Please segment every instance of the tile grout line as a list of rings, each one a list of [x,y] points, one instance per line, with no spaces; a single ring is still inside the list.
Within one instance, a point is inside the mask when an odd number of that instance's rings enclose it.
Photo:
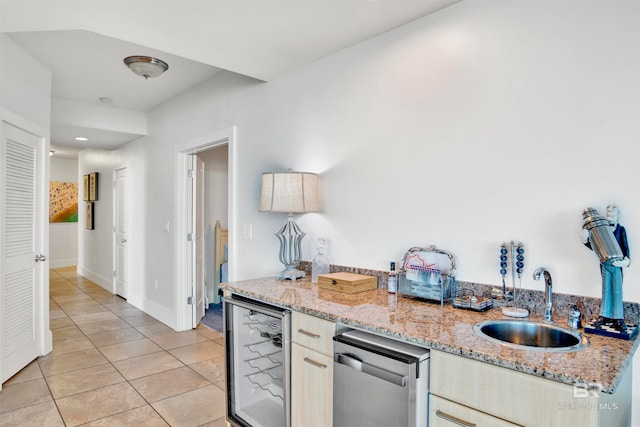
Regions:
[[[47,381],[47,377],[44,373],[39,363],[37,363],[38,367],[40,371],[51,396],[51,398],[54,404],[62,422],[65,427],[68,425],[65,420],[58,404],[57,400],[54,396],[50,386],[49,381]],[[53,299],[51,296],[51,284],[49,284],[49,299]],[[56,301],[56,305],[67,315],[67,313],[62,309]],[[65,277],[64,279],[71,283],[71,281]],[[51,310],[50,306],[51,304],[49,300],[49,312]],[[63,276],[56,272],[60,277],[64,277]],[[52,345],[52,353],[53,351],[53,343]],[[53,331],[51,331],[51,332],[53,336]]]
[[[88,336],[70,316],[69,317],[76,327],[80,330],[84,337],[88,339],[94,347],[105,359],[108,363],[122,378],[124,383],[127,383],[135,392],[162,420],[169,425],[170,424],[153,406],[145,397],[141,395],[137,389],[133,385],[117,367]],[[123,321],[128,325],[137,330],[138,329],[128,323],[117,314],[113,312],[101,302],[90,296],[82,289],[78,288],[81,292],[95,300],[99,305],[103,307],[111,313],[112,313],[119,319]],[[136,409],[144,407],[146,405],[142,405],[136,408],[132,408],[116,413],[112,414],[89,421],[91,423],[130,411]],[[61,414],[61,413],[60,415],[66,427],[67,424]],[[54,398],[52,393],[52,398],[58,408],[56,399]],[[139,331],[146,339],[150,339],[146,335]],[[110,386],[105,386],[97,389],[94,389],[90,391],[98,390],[101,388],[105,388]],[[68,317],[68,313],[62,309],[65,313]],[[126,303],[126,298],[122,300]],[[165,351],[163,348],[161,351]]]
[[[38,360],[49,356],[54,357],[53,352],[48,355],[39,357],[35,361],[39,374],[39,378],[43,378],[50,400],[47,402],[53,402],[56,408],[56,412],[58,416],[58,420],[66,426],[70,423],[64,419],[59,402],[62,399],[84,393],[80,391],[57,398],[54,397],[52,389],[53,383],[50,383],[50,379],[58,375],[63,375],[68,374],[73,378],[74,373],[97,366],[108,366],[116,372],[120,377],[121,381],[100,387],[84,391],[89,392],[103,389],[118,384],[125,384],[132,389],[141,400],[140,405],[134,408],[130,408],[88,421],[90,423],[149,406],[153,413],[167,424],[171,425],[168,420],[159,413],[154,406],[154,404],[200,389],[211,386],[216,389],[221,390],[224,394],[224,390],[210,379],[199,372],[193,367],[198,363],[208,360],[225,356],[217,356],[203,360],[198,357],[190,359],[188,353],[184,353],[180,356],[173,355],[171,351],[186,347],[203,343],[211,343],[224,348],[224,344],[215,341],[220,338],[214,338],[215,334],[213,335],[205,332],[205,330],[192,330],[197,337],[195,341],[184,344],[178,339],[181,344],[171,348],[166,348],[152,338],[177,333],[176,331],[149,335],[149,330],[145,333],[138,329],[146,324],[135,326],[125,319],[122,315],[117,313],[118,310],[125,315],[127,311],[120,311],[120,307],[116,306],[109,307],[108,305],[119,303],[102,296],[95,297],[98,293],[91,291],[103,288],[89,280],[80,280],[80,285],[77,279],[83,276],[76,276],[76,282],[71,278],[65,276],[54,270],[50,276],[49,291],[49,312],[55,304],[55,311],[59,310],[70,323],[50,330],[55,337],[55,329],[75,328],[79,331],[79,335],[63,336],[58,338],[58,340],[64,340],[68,338],[81,337],[85,338],[89,343],[91,348],[77,350],[60,353],[57,355],[64,355],[71,354],[87,350],[95,350],[105,361],[96,365],[88,366],[81,368],[72,368],[56,374],[45,375],[45,370]],[[52,290],[55,294],[58,290],[58,297],[62,297],[76,295],[80,295],[88,298],[88,300],[92,302],[85,306],[94,306],[111,314],[125,325],[127,329],[131,328],[141,335],[140,340],[146,339],[158,346],[161,349],[156,352],[147,353],[122,359],[125,360],[150,354],[162,352],[170,356],[177,361],[179,366],[169,369],[165,369],[161,371],[147,374],[140,377],[129,380],[116,365],[117,361],[112,361],[103,351],[89,336],[81,327],[69,314],[75,307],[86,307],[83,305],[78,306],[74,304],[74,299],[58,302],[55,296],[50,295]],[[153,402],[144,397],[132,383],[132,381],[158,374],[162,372],[168,372],[172,370],[185,368],[189,368],[189,372],[200,377],[204,380],[202,385],[193,386],[196,388],[187,389],[176,394],[164,397]],[[16,410],[36,406],[37,404],[23,406],[13,410]],[[125,344],[136,340],[131,341],[115,342],[111,345],[121,344]],[[210,420],[204,424],[225,418],[223,415],[215,420]],[[122,303],[135,308],[122,298]],[[131,321],[137,315],[131,314]],[[87,309],[85,314],[93,314]],[[193,363],[188,363],[187,360],[193,360]],[[155,319],[158,324],[163,324]],[[55,284],[51,284],[52,278]],[[71,292],[65,294],[65,290]],[[108,330],[104,332],[113,332]],[[101,347],[107,347],[106,344]],[[70,303],[68,307],[66,303]],[[63,324],[67,322],[60,322]]]
[[[53,395],[49,382],[48,383],[47,378],[42,370],[42,369],[39,364],[40,363],[36,363],[49,392],[51,399],[51,400],[55,406],[60,418],[65,426],[66,426],[66,422],[65,422],[57,402]]]
[[[105,359],[110,366],[122,377],[124,383],[127,383],[146,404],[148,406],[165,422],[170,425],[168,421],[159,413],[153,405],[155,403],[181,395],[197,389],[209,386],[219,387],[210,380],[204,377],[208,384],[195,389],[182,392],[175,395],[166,397],[155,402],[150,402],[143,396],[139,392],[131,382],[117,367],[112,360],[107,357],[100,348],[89,337],[71,317],[67,311],[55,301],[55,297],[51,297],[58,306],[73,323],[75,327],[79,329],[82,334]],[[83,294],[89,297],[102,307],[132,328],[136,330],[146,339],[157,345],[162,349],[157,352],[147,353],[148,354],[164,352],[175,358],[182,366],[180,367],[186,367],[196,375],[203,376],[190,365],[170,353],[170,350],[188,346],[194,344],[187,344],[183,346],[179,346],[172,349],[166,349],[153,340],[152,337],[139,330],[134,326],[129,323],[117,313],[113,311],[102,302],[91,295],[86,293],[84,289],[79,287],[69,279],[65,277],[63,278]],[[52,398],[65,426],[67,425],[60,411],[56,398],[54,398],[45,375],[38,363],[38,366],[44,378]],[[138,407],[129,409],[90,421],[90,423],[113,416],[124,413],[130,410],[136,409],[146,406],[142,405]],[[210,342],[214,343],[214,340],[207,336],[196,331],[197,334],[205,338],[206,342]],[[91,391],[103,389],[111,385],[107,385],[99,388],[90,390]],[[84,392],[79,392],[70,395],[61,397],[60,399],[82,393]],[[142,378],[157,374],[157,372],[139,377]],[[122,302],[130,305],[123,297]],[[76,372],[82,369],[66,372]],[[154,336],[161,336],[165,334],[153,335]],[[130,343],[137,340],[129,341]],[[113,345],[120,344],[118,343],[114,343]],[[165,335],[170,335],[170,333]]]

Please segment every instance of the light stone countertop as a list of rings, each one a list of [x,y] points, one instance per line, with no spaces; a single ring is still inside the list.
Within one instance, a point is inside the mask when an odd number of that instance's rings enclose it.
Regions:
[[[473,325],[480,321],[498,319],[512,319],[503,315],[499,307],[481,313],[454,308],[449,303],[444,306],[389,294],[385,288],[351,294],[322,289],[308,279],[301,279],[294,282],[272,278],[262,278],[220,284],[225,290],[353,327],[510,369],[571,385],[578,383],[600,383],[603,392],[613,394],[631,362],[640,340],[628,341],[587,334],[592,344],[584,350],[569,352],[547,352],[536,350],[522,350],[487,340],[473,333]],[[542,321],[541,316],[531,315],[527,320]],[[565,326],[565,319],[555,319],[558,326]]]

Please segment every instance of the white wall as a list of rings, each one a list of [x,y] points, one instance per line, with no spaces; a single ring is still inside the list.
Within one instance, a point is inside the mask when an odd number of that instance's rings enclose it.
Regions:
[[[108,290],[113,291],[112,273],[113,269],[112,243],[113,235],[112,231],[113,223],[113,191],[112,187],[114,156],[114,152],[92,149],[86,149],[78,153],[78,182],[83,183],[83,176],[94,172],[98,172],[98,201],[94,201],[94,230],[86,230],[86,202],[82,201],[79,207],[78,236],[78,273],[88,278]],[[84,200],[84,187],[80,184],[79,193],[80,200]]]
[[[141,309],[170,326],[176,328],[176,304],[174,276],[172,275],[174,262],[174,227],[175,173],[173,167],[174,155],[172,147],[155,146],[148,138],[142,138],[129,144],[121,150],[112,152],[114,165],[129,164],[128,177],[131,190],[131,219],[128,242],[129,252],[132,256],[129,274],[128,302]],[[108,209],[112,213],[113,206],[100,206],[100,210]]]
[[[44,128],[49,130],[51,114],[51,72],[45,68],[12,40],[4,34],[0,34],[0,106]],[[49,146],[49,141],[47,141],[47,151]]]
[[[51,101],[53,107],[52,110],[54,115],[53,119],[57,125],[62,125],[84,127],[90,129],[99,129],[136,135],[145,135],[147,130],[146,123],[146,113],[138,111],[121,109],[111,105],[95,104],[54,97]]]
[[[228,227],[228,145],[223,145],[198,153],[198,155],[205,163],[205,196],[207,223],[213,228],[217,219],[219,220],[223,229]]]
[[[291,168],[320,172],[325,195],[323,212],[297,218],[310,237],[322,234],[331,238],[333,262],[383,269],[412,245],[433,243],[453,251],[459,258],[459,279],[487,283],[497,282],[496,251],[502,240],[517,239],[526,243],[528,268],[544,264],[552,271],[559,292],[600,295],[600,280],[596,257],[582,246],[578,238],[582,208],[592,205],[602,209],[609,201],[618,203],[632,242],[636,241],[640,228],[638,193],[638,69],[637,5],[626,2],[589,3],[489,2],[465,1],[393,32],[340,53],[263,86],[228,73],[157,109],[150,120],[154,135],[141,139],[149,191],[161,195],[145,204],[158,224],[172,209],[174,144],[234,124],[238,126],[239,223],[254,224],[254,240],[241,242],[242,279],[272,272],[279,268],[273,231],[285,220],[282,215],[257,212],[261,171]],[[630,283],[638,279],[638,269],[634,263],[624,275]],[[231,85],[243,86],[233,96],[220,92]],[[605,153],[624,153],[610,162],[602,161]],[[524,286],[538,289],[543,285],[526,278]],[[640,299],[636,290],[630,286],[628,299]],[[308,260],[313,254],[308,242],[304,255]],[[148,238],[158,234],[155,225]]]
[[[78,259],[78,223],[68,223],[49,223],[49,259],[51,268],[58,268],[72,266],[76,266]],[[83,181],[78,181],[78,163],[77,159],[70,159],[53,156],[50,159],[50,181],[67,182],[73,182],[77,183]],[[83,212],[84,204],[81,193],[83,189],[79,188],[79,216]]]
[[[192,91],[178,97],[149,115],[149,135],[139,139],[114,153],[116,163],[131,162],[132,206],[133,214],[129,240],[130,252],[142,255],[132,266],[130,271],[131,285],[128,301],[171,326],[176,328],[176,282],[175,265],[176,253],[174,237],[176,205],[176,146],[196,139],[227,127],[212,123],[212,117],[223,117],[226,100],[239,96],[260,84],[255,80],[230,73],[221,73],[220,78],[195,87]],[[191,111],[199,116],[192,116]]]
[[[311,259],[317,235],[328,238],[332,263],[383,270],[413,245],[435,244],[457,254],[459,280],[498,284],[497,253],[501,241],[521,240],[527,249],[525,288],[541,289],[542,285],[529,278],[534,268],[543,264],[551,271],[557,292],[600,296],[600,276],[596,257],[580,243],[581,212],[587,205],[602,209],[611,201],[619,205],[633,251],[640,234],[640,104],[640,70],[639,3],[622,1],[595,2],[483,1],[467,0],[263,85],[225,72],[149,114],[149,135],[118,154],[139,164],[138,175],[148,197],[139,199],[137,208],[147,220],[139,233],[147,260],[138,273],[144,297],[170,310],[174,307],[174,241],[158,226],[175,214],[175,145],[236,124],[237,128],[237,185],[236,234],[244,224],[253,224],[253,240],[238,239],[239,279],[271,275],[280,269],[274,233],[285,220],[284,215],[258,213],[260,174],[265,171],[295,169],[321,173],[324,196],[323,212],[296,217],[305,232],[304,259]],[[640,269],[634,260],[625,273],[625,300],[640,301]],[[640,414],[639,390],[633,395],[636,420]],[[640,384],[640,357],[635,356],[636,384]]]

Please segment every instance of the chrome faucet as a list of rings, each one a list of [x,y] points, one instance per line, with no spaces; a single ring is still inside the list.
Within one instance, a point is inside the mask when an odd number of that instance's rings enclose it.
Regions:
[[[539,280],[541,275],[544,275],[545,285],[545,311],[544,320],[549,323],[553,322],[552,318],[553,302],[553,292],[551,275],[546,268],[540,267],[534,271],[533,276],[533,280]]]

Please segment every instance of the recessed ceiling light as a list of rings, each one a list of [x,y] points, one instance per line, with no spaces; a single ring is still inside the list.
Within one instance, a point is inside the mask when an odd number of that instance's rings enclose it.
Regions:
[[[74,139],[77,141],[88,141],[88,138],[84,137],[75,137]]]
[[[106,97],[100,97],[99,100],[101,103],[106,104],[111,104],[113,102],[112,98]]]

